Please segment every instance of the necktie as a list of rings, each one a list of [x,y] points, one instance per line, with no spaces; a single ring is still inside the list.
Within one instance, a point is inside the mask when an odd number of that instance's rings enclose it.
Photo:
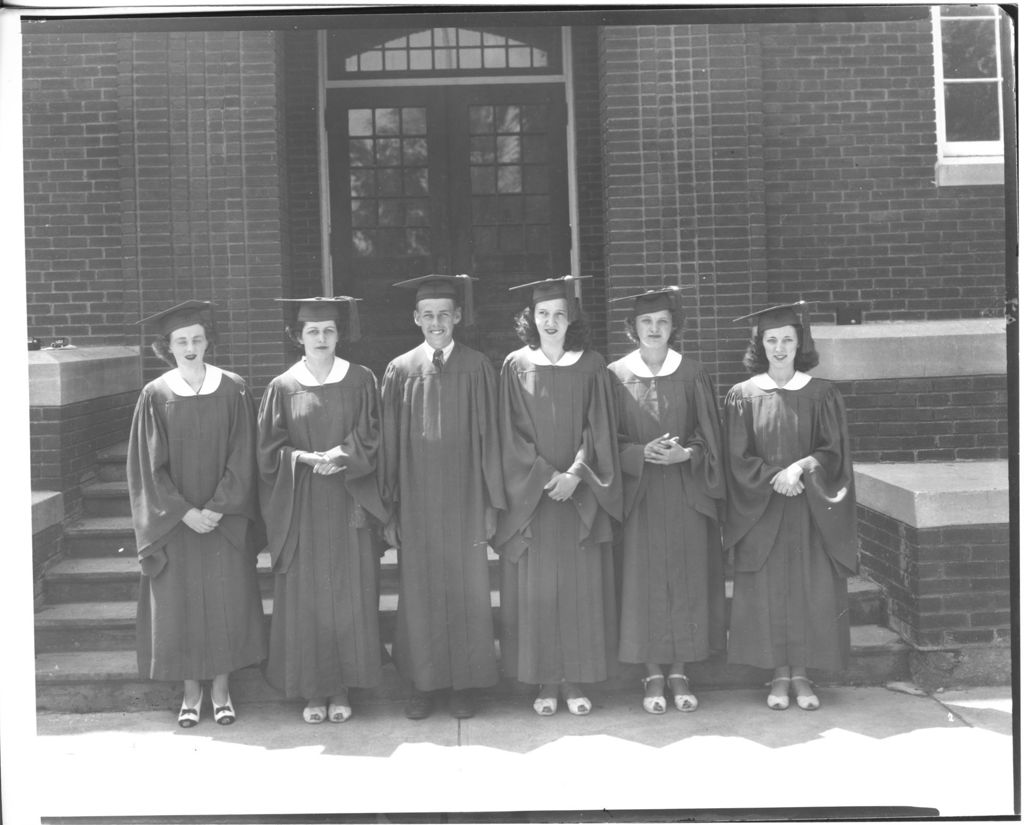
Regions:
[[[443,350],[437,349],[433,353],[433,364],[435,368],[438,372],[442,371],[444,364]]]

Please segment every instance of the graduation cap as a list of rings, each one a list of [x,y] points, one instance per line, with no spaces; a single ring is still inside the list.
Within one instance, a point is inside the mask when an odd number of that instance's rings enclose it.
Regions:
[[[139,320],[135,325],[149,325],[155,327],[161,335],[168,335],[175,330],[196,324],[204,321],[209,323],[211,319],[210,311],[214,306],[210,301],[188,300],[174,306]]]
[[[805,311],[809,304],[802,299],[796,302],[771,306],[737,318],[733,319],[734,323],[756,318],[757,335],[762,334],[765,330],[778,328],[786,325],[799,326],[809,333],[809,326],[806,322]]]
[[[563,277],[545,279],[511,287],[509,291],[532,288],[531,307],[542,301],[564,298],[567,302],[570,323],[577,320],[581,313],[582,280],[591,278],[588,276],[577,276],[567,275]]]
[[[361,334],[357,303],[360,299],[347,296],[319,297],[306,298],[279,298],[273,299],[278,302],[298,304],[296,319],[296,323],[331,321],[340,322],[341,306],[344,302],[348,304],[348,342],[355,342],[360,339]]]
[[[682,294],[684,287],[680,286],[669,286],[661,288],[648,290],[644,292],[610,299],[608,303],[616,303],[630,300],[634,302],[632,314],[637,315],[655,312],[660,310],[677,311],[682,311]]]
[[[401,281],[391,286],[408,289],[416,288],[416,303],[423,299],[448,298],[454,301],[456,305],[463,307],[463,323],[467,326],[473,326],[475,319],[473,297],[473,278],[465,274],[455,275],[428,274],[427,275]],[[459,290],[459,284],[463,289],[463,296],[460,301]]]

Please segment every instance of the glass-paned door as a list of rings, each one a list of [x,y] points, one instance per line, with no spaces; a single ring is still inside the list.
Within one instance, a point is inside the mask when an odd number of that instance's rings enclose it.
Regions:
[[[565,150],[565,104],[561,85],[507,85],[330,90],[328,117],[331,174],[332,254],[335,292],[361,296],[364,342],[349,354],[378,371],[394,356],[418,343],[419,331],[412,325],[410,295],[389,287],[395,281],[431,272],[472,274],[476,281],[477,330],[456,333],[461,340],[485,351],[497,361],[518,344],[510,329],[518,300],[506,290],[515,283],[568,272],[569,238]]]

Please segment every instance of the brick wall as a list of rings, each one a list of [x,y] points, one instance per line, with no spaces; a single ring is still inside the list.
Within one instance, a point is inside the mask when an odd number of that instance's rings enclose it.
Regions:
[[[858,512],[862,570],[883,587],[886,597],[890,625],[910,641],[919,646],[950,646],[1010,641],[1010,597],[1009,532],[1007,524],[975,525],[917,529],[859,505]]]
[[[123,344],[125,309],[123,303],[118,102],[118,43],[116,35],[82,34],[78,35],[26,35],[23,40],[24,90],[23,112],[28,334],[47,343],[59,334],[69,336],[76,345]]]
[[[760,98],[761,54],[756,31],[745,25],[606,27],[600,32],[603,145],[606,181],[606,255],[611,297],[678,282],[693,288],[687,303],[692,307],[683,338],[684,352],[703,361],[717,376],[721,391],[745,376],[739,363],[748,333],[728,321],[764,301],[766,294],[763,128]],[[625,310],[611,311],[610,356],[619,357],[631,348],[620,329]]]
[[[71,515],[80,504],[79,484],[93,473],[96,452],[119,443],[127,439],[133,410],[138,396],[137,391],[88,400],[61,407],[30,407],[31,482],[33,489],[52,490],[65,493],[64,505],[66,514]]]
[[[572,30],[572,44],[576,140],[576,167],[578,202],[578,225],[580,274],[591,278],[584,290],[584,311],[591,322],[593,333],[592,346],[604,354],[608,352],[607,290],[605,274],[604,203],[602,154],[601,101],[599,79],[598,27],[579,27]]]
[[[822,302],[817,309],[826,314],[843,304],[863,308],[865,321],[973,317],[1002,314],[1005,288],[1004,190],[1002,186],[935,187],[936,148],[932,37],[928,8],[907,7],[907,21],[773,24],[761,26],[768,245],[769,298],[781,300],[798,296]]]
[[[1006,459],[1008,455],[1008,408],[1006,375],[992,375],[835,382],[846,404],[854,461],[870,462],[978,460],[983,459]]]

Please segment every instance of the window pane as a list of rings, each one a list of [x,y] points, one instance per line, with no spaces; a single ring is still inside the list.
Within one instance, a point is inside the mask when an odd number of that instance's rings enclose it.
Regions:
[[[356,256],[365,257],[373,255],[375,247],[374,238],[374,233],[370,231],[360,230],[352,232],[352,241],[353,251]]]
[[[385,51],[385,69],[391,71],[403,71],[407,69],[407,54],[405,51],[391,50]]]
[[[520,226],[501,226],[499,229],[499,247],[502,252],[513,251],[519,251],[523,249],[523,228]]]
[[[465,46],[480,45],[481,41],[481,33],[477,31],[459,29],[458,36],[459,45]]]
[[[372,109],[350,109],[348,115],[348,131],[350,136],[354,137],[372,135]]]
[[[376,193],[375,188],[374,174],[372,169],[353,169],[350,174],[350,194],[355,197],[364,196],[372,196]]]
[[[427,50],[413,50],[410,54],[410,69],[417,70],[430,70],[432,67],[432,52]]]
[[[481,134],[488,133],[493,131],[493,120],[494,114],[493,107],[489,106],[470,106],[469,112],[470,122],[470,132],[473,134]]]
[[[946,140],[951,141],[998,141],[1001,137],[999,128],[998,105],[998,86],[993,83],[971,83],[969,84],[947,84],[945,91]]]
[[[493,197],[474,197],[472,200],[472,218],[474,224],[484,224],[484,225],[497,223],[498,205],[498,199]]]
[[[498,193],[517,193],[522,191],[522,167],[516,165],[512,166],[502,166],[498,167]]]
[[[522,108],[522,131],[527,132],[545,132],[547,129],[547,107],[543,105],[524,105]]]
[[[526,47],[511,47],[508,52],[508,61],[510,67],[521,68],[530,66],[530,48]]]
[[[404,194],[408,196],[425,196],[429,194],[428,187],[428,171],[425,167],[416,169],[406,169],[403,171],[404,181]]]
[[[542,193],[548,191],[548,171],[546,166],[526,166],[524,172],[524,181],[523,190],[528,193]]]
[[[359,61],[359,67],[360,71],[380,71],[382,68],[382,54],[378,51],[372,51],[361,54]]]
[[[480,49],[476,48],[464,48],[459,50],[459,67],[464,70],[471,69],[478,69],[482,67],[482,61]]]
[[[470,163],[475,164],[493,164],[495,160],[495,155],[494,138],[490,136],[483,137],[474,137],[470,138]]]
[[[401,141],[397,139],[381,139],[376,141],[376,156],[377,164],[381,166],[394,166],[399,165],[401,158]]]
[[[487,253],[493,252],[496,248],[497,242],[497,233],[495,228],[491,227],[475,227],[473,230],[473,244],[476,252]]]
[[[484,68],[505,68],[506,64],[506,52],[504,48],[486,48],[484,51]]]
[[[379,202],[378,213],[378,221],[380,226],[384,226],[391,227],[403,225],[402,214],[402,205],[400,201],[393,199],[386,199]]]
[[[403,154],[403,161],[406,166],[420,166],[425,165],[427,158],[427,141],[423,138],[412,138],[402,140]]]
[[[426,255],[430,254],[430,236],[429,229],[421,229],[410,229],[406,230],[406,246],[405,251],[407,255]]]
[[[350,166],[370,166],[374,165],[373,152],[373,141],[369,139],[349,140],[349,158]]]
[[[521,223],[523,220],[523,198],[520,196],[504,196],[500,198],[500,223]]]
[[[492,167],[473,167],[470,169],[471,179],[471,191],[475,194],[486,194],[493,193],[495,189],[494,171]]]
[[[377,194],[382,195],[399,195],[402,193],[401,170],[397,169],[379,169],[377,172],[377,185],[378,189]]]
[[[526,239],[527,247],[531,252],[535,253],[547,251],[549,247],[549,227],[545,225],[532,225],[526,227]]]
[[[528,163],[543,163],[547,161],[547,147],[546,140],[541,136],[529,135],[523,137],[522,142],[523,159]]]
[[[431,34],[430,30],[409,34],[408,40],[411,47],[430,47],[431,43]]]
[[[406,207],[405,222],[407,226],[425,226],[429,225],[429,202],[425,200],[407,200]]]
[[[519,136],[501,136],[497,137],[497,158],[499,163],[518,163],[521,159],[521,148]]]
[[[376,223],[376,200],[372,199],[354,199],[351,201],[352,219],[352,225],[355,227],[363,227],[374,226]]]
[[[942,16],[954,16],[958,17],[971,16],[994,16],[996,8],[994,5],[963,6],[947,5],[943,5],[940,12]]]
[[[549,221],[550,214],[548,197],[543,196],[527,196],[525,200],[526,218],[528,223],[545,223]]]
[[[942,22],[942,38],[943,72],[946,79],[978,78],[994,78],[996,74],[996,59],[995,26],[991,21],[981,20],[955,20]]]
[[[421,135],[426,134],[426,109],[422,108],[404,108],[402,111],[402,126],[404,134],[409,135]]]
[[[393,108],[383,108],[374,110],[375,126],[377,135],[394,135],[399,134],[399,109]]]
[[[518,133],[520,130],[520,106],[514,105],[508,106],[499,106],[495,107],[495,117],[496,131],[503,133]]]

